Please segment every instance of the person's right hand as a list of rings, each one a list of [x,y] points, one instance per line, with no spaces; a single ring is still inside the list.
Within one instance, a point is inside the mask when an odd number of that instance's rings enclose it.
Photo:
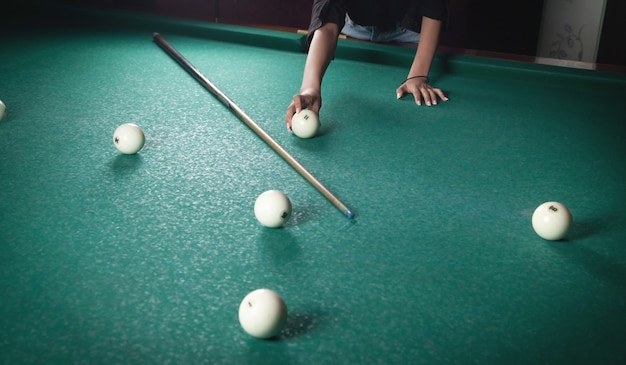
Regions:
[[[294,115],[299,112],[303,109],[308,109],[318,114],[322,104],[321,96],[319,92],[305,92],[298,94],[293,97],[292,101],[288,107],[286,112],[286,116],[285,120],[288,131],[291,132],[291,122]]]

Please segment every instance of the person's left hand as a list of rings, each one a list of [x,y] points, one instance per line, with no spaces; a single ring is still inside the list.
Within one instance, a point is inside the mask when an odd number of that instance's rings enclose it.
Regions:
[[[428,106],[437,105],[439,97],[443,101],[447,101],[448,99],[442,90],[431,86],[426,78],[422,77],[415,77],[417,78],[408,79],[396,89],[397,98],[399,99],[406,94],[412,94],[414,97],[417,105],[422,105],[422,101]]]

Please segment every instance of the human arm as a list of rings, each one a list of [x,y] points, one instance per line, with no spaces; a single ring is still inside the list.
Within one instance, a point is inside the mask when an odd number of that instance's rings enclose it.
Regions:
[[[337,40],[340,32],[338,24],[333,23],[325,23],[314,32],[309,49],[305,64],[301,86],[299,94],[295,95],[287,109],[286,116],[287,129],[291,130],[291,121],[294,114],[305,108],[306,108],[318,113],[322,105],[321,92],[321,86],[324,75],[332,59],[337,46]]]
[[[403,95],[410,93],[414,96],[416,104],[421,105],[423,101],[428,106],[437,104],[438,97],[442,100],[447,101],[448,99],[441,89],[432,87],[429,83],[427,78],[433,61],[438,44],[439,36],[441,30],[442,22],[428,17],[423,17],[421,26],[420,37],[415,56],[408,74],[407,80],[395,90],[399,100]],[[414,77],[416,76],[427,76],[425,77]]]

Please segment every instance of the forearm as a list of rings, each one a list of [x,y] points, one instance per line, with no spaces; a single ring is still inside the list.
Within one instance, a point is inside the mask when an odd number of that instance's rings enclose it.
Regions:
[[[333,57],[337,44],[337,40],[339,33],[338,25],[331,23],[327,23],[315,31],[309,50],[305,65],[300,93],[309,93],[313,92],[319,94],[321,93],[321,84],[325,73]]]
[[[428,106],[437,104],[437,97],[444,101],[449,100],[441,89],[430,86],[428,78],[429,72],[438,46],[439,36],[442,24],[441,21],[423,16],[420,34],[420,38],[412,65],[407,76],[407,80],[400,85],[396,90],[398,99],[408,93],[413,95],[417,105],[422,105],[422,101]]]
[[[441,27],[441,21],[433,19],[427,17],[423,17],[421,30],[420,33],[420,38],[412,65],[408,73],[408,77],[419,76],[428,76],[437,48],[438,44]]]

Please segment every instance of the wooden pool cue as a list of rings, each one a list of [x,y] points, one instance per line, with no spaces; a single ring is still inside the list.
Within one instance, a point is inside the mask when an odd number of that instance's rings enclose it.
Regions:
[[[154,32],[153,38],[156,43],[203,86],[215,96],[267,144],[287,162],[303,177],[335,206],[339,210],[350,219],[354,219],[354,213],[307,170],[269,135],[251,118],[239,107],[233,102],[197,69],[168,42],[158,33]]]

